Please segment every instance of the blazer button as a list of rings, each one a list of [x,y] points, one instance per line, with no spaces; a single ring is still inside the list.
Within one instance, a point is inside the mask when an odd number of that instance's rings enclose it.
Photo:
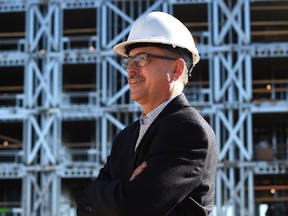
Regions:
[[[92,206],[85,206],[84,208],[84,212],[89,212],[90,214],[93,210]]]

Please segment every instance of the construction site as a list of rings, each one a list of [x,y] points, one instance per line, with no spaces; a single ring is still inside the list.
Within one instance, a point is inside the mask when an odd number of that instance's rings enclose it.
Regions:
[[[193,36],[201,59],[194,69],[191,81],[187,85],[184,91],[191,105],[196,108],[212,127],[216,133],[218,148],[218,165],[217,169],[215,205],[211,216],[284,216],[288,214],[288,0],[115,0],[0,0],[0,203],[0,216],[76,216],[75,196],[94,180],[109,155],[113,139],[124,127],[138,119],[141,114],[141,107],[130,99],[126,71],[121,67],[120,58],[112,49],[114,45],[126,40],[132,24],[142,14],[153,11],[162,11],[173,15],[185,24]]]

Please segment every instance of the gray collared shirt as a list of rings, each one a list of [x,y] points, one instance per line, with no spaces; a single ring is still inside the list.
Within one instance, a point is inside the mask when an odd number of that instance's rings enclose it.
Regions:
[[[144,113],[141,114],[140,119],[140,129],[137,141],[135,146],[135,150],[136,150],[140,142],[148,129],[152,123],[160,113],[173,98],[170,99],[164,102],[157,107],[151,111],[146,115],[144,115]]]

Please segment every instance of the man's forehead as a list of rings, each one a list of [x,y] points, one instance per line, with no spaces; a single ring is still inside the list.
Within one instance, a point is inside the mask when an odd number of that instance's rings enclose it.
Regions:
[[[133,48],[131,51],[130,49],[129,56],[133,56],[138,54],[140,53],[147,52],[151,53],[149,52],[153,52],[153,54],[163,54],[165,53],[165,49],[162,49],[158,47],[150,46],[144,46],[146,47],[141,47]]]

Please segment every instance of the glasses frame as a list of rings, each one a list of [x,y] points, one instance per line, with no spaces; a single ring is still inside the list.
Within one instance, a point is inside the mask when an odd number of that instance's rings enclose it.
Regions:
[[[143,67],[149,63],[149,61],[148,59],[154,58],[168,60],[177,60],[177,58],[169,57],[170,56],[155,55],[144,52],[142,52],[133,56],[129,56],[122,58],[121,62],[121,66],[122,66],[124,70],[127,70],[132,61],[133,62],[134,62],[137,67]],[[142,63],[139,62],[143,61],[142,62]]]

